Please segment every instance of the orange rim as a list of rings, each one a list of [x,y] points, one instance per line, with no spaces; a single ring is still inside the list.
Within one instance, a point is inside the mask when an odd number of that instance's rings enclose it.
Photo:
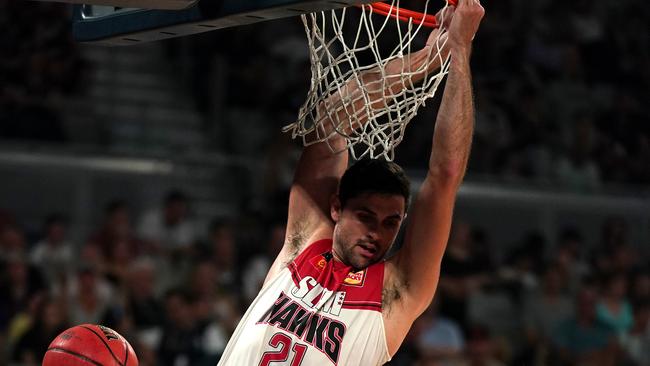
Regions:
[[[372,12],[384,16],[390,16],[405,22],[412,20],[414,24],[431,28],[435,28],[439,27],[439,23],[434,15],[395,7],[390,4],[382,2],[378,2],[376,3],[368,4]],[[448,0],[449,5],[455,6],[457,4],[457,0]]]

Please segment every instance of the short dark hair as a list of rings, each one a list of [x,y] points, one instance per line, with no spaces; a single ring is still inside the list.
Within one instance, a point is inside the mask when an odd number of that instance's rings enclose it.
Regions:
[[[358,161],[350,167],[346,171],[341,179],[339,186],[339,199],[342,207],[344,207],[349,199],[353,198],[365,193],[397,194],[403,196],[405,200],[405,207],[408,207],[410,199],[410,183],[403,170],[400,166],[395,163],[379,159],[364,158]]]

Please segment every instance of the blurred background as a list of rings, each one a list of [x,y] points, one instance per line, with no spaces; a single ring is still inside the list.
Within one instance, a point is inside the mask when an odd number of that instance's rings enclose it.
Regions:
[[[0,9],[0,364],[38,365],[50,341],[62,330],[76,323],[102,323],[125,335],[135,348],[142,365],[215,365],[244,310],[257,292],[284,238],[288,190],[301,146],[279,130],[295,119],[309,85],[309,63],[304,31],[298,18],[278,20],[127,48],[110,48],[73,42],[69,6],[55,3],[1,0]],[[418,320],[391,365],[529,365],[650,366],[650,113],[646,107],[650,98],[650,4],[644,1],[620,0],[614,2],[530,0],[485,0],[486,15],[476,40],[472,60],[477,112],[476,130],[468,175],[459,195],[453,227],[434,304]],[[416,185],[424,177],[439,96],[412,121],[396,156]]]

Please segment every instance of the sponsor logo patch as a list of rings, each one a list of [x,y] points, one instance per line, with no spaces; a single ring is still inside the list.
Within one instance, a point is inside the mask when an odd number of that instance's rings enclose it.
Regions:
[[[360,270],[362,271],[355,272],[351,272],[349,273],[344,281],[344,283],[348,285],[360,286],[364,283],[363,282],[365,275],[366,270]]]
[[[323,269],[326,265],[327,261],[322,254],[320,254],[310,259],[310,263],[317,269],[319,270]]]
[[[349,272],[344,282],[345,285],[354,286],[363,286],[363,282],[365,278],[366,271],[365,269],[357,272]],[[323,255],[320,254],[310,259],[310,264],[312,264],[315,268],[319,270],[323,269],[326,265],[327,261]]]

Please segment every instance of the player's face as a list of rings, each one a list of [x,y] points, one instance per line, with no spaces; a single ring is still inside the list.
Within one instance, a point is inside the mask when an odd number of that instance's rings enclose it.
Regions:
[[[332,217],[335,222],[333,250],[336,258],[358,270],[366,267],[381,260],[384,256],[394,241],[397,235],[405,214],[405,199],[402,195],[371,193],[365,193],[348,200],[345,207],[341,208],[339,202],[336,198],[332,205]]]

